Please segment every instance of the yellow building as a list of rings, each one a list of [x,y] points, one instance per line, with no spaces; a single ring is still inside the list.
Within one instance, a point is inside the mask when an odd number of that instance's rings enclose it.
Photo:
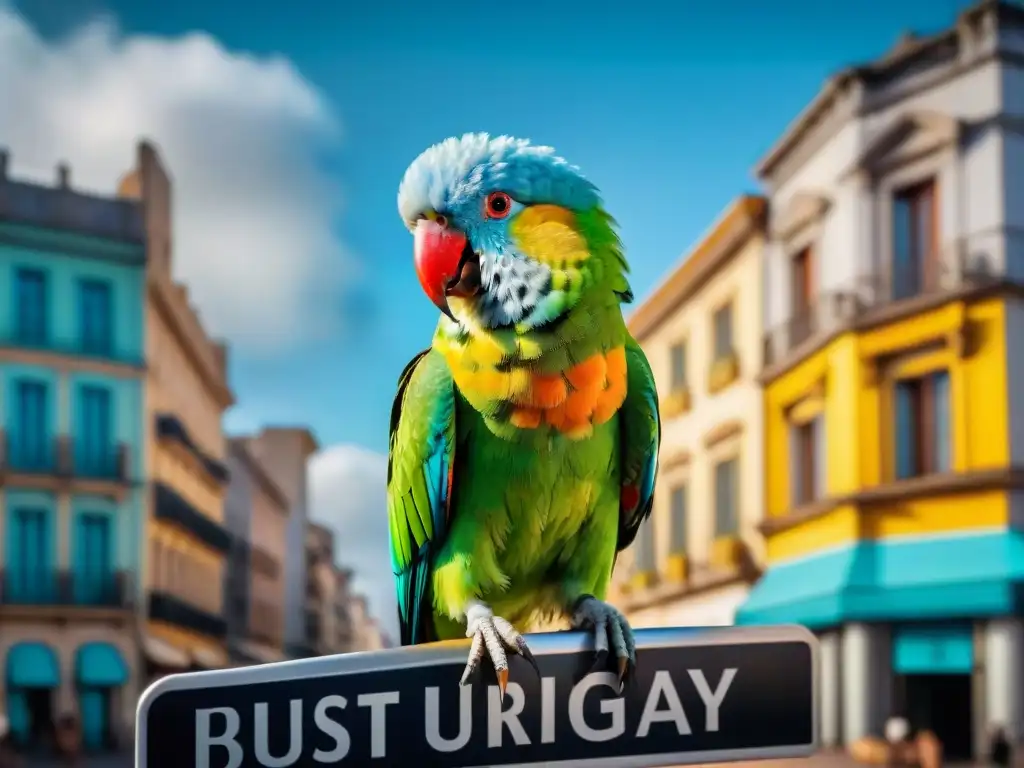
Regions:
[[[987,755],[989,734],[998,726],[1018,741],[1024,734],[1024,645],[1021,625],[1024,566],[1022,455],[1024,380],[1020,340],[1024,329],[1017,229],[1024,217],[1023,193],[1009,181],[1020,176],[1024,134],[1007,123],[1001,96],[1021,71],[991,53],[994,40],[1024,31],[1024,13],[997,3],[986,3],[964,14],[956,27],[929,38],[902,40],[884,60],[834,77],[761,164],[759,174],[772,191],[766,289],[770,327],[764,345],[767,572],[738,614],[738,623],[802,623],[821,637],[821,729],[828,747],[883,733],[887,717],[906,716],[912,728],[937,731],[950,760]]]
[[[226,442],[222,430],[222,415],[235,400],[226,380],[226,347],[210,340],[189,300],[187,289],[172,280],[171,184],[153,148],[141,145],[137,169],[122,181],[121,194],[143,199],[147,229],[146,386],[147,474],[150,481],[149,513],[146,520],[145,585],[147,604],[143,641],[150,677],[185,668],[206,669],[227,664],[226,629],[223,606],[224,563],[230,540],[224,525],[224,503],[228,477],[225,465]]]
[[[729,625],[758,573],[760,538],[757,530],[762,508],[762,399],[757,377],[760,370],[762,336],[761,267],[766,200],[756,196],[743,196],[734,201],[695,247],[628,319],[630,331],[644,349],[653,371],[661,399],[662,441],[654,508],[632,547],[622,554],[616,571],[614,600],[636,626]]]

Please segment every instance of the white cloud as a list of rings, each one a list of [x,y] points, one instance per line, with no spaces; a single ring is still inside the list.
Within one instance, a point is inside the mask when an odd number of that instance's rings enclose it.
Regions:
[[[355,589],[369,597],[371,612],[379,619],[381,626],[395,641],[398,637],[397,606],[391,568],[385,495],[387,462],[386,456],[354,445],[337,445],[321,451],[311,459],[309,471],[311,516],[317,521],[326,524],[336,532],[336,557],[340,564],[353,568],[356,574]]]
[[[58,42],[46,41],[10,8],[0,1],[0,144],[10,148],[12,173],[52,183],[57,161],[71,164],[73,187],[112,193],[120,176],[134,164],[134,145],[143,136],[155,141],[175,183],[175,273],[187,283],[210,331],[257,352],[269,352],[309,336],[329,332],[336,322],[337,292],[356,266],[343,255],[333,231],[340,194],[322,164],[320,153],[337,135],[338,125],[323,97],[284,58],[259,58],[226,50],[215,38],[197,33],[173,39],[139,36],[124,37],[110,20],[95,21]]]

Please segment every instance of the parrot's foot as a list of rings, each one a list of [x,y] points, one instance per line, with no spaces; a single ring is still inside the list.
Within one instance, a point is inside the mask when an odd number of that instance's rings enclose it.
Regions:
[[[613,651],[617,659],[620,688],[620,692],[635,671],[636,663],[636,647],[632,629],[623,615],[613,606],[590,595],[584,595],[575,602],[572,614],[572,625],[574,629],[592,629],[595,636],[595,651],[597,655],[593,669],[606,669],[609,650]]]
[[[521,634],[505,619],[495,616],[488,606],[479,602],[472,602],[466,613],[467,627],[466,637],[473,638],[468,661],[459,685],[464,685],[479,666],[485,656],[489,656],[496,672],[502,700],[506,689],[509,673],[508,652],[520,655],[530,663],[539,674],[537,662]]]

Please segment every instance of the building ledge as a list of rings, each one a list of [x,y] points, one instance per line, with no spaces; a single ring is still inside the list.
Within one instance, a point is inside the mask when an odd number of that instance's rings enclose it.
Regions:
[[[822,517],[842,506],[856,506],[868,510],[871,506],[928,497],[966,493],[988,490],[1024,490],[1024,467],[1011,466],[1004,468],[935,474],[880,484],[851,494],[837,495],[796,507],[785,515],[769,517],[760,523],[759,529],[766,537],[785,531]]]
[[[620,601],[622,610],[629,612],[656,607],[708,593],[721,588],[739,584],[752,585],[761,577],[762,571],[748,548],[744,546],[742,558],[732,567],[717,567],[707,564],[695,564],[687,562],[678,579],[658,579],[643,588],[624,590]]]
[[[756,380],[763,386],[767,386],[847,333],[861,333],[909,319],[959,301],[978,301],[993,297],[1009,296],[1024,299],[1024,284],[1003,276],[965,276],[958,285],[949,288],[902,299],[884,301],[874,304],[860,305],[854,293],[840,291],[829,297],[837,306],[832,310],[834,316],[827,324],[827,329],[816,331],[799,325],[799,334],[793,324],[801,318],[794,318],[786,321],[782,328],[767,332],[765,340],[765,364]],[[776,333],[787,329],[800,340],[793,343],[780,355],[770,351]]]

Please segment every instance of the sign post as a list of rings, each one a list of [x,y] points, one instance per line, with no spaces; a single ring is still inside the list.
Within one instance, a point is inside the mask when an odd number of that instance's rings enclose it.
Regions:
[[[540,676],[522,658],[513,658],[507,691],[502,703],[493,671],[487,667],[470,685],[458,686],[468,650],[468,640],[170,676],[155,683],[141,697],[137,714],[136,768],[301,768],[328,765],[435,766],[618,766],[645,767],[808,756],[817,750],[818,642],[805,628],[788,627],[655,629],[637,630],[637,672],[620,697],[613,669],[594,671],[590,635],[576,632],[534,634],[526,638],[539,664]]]

